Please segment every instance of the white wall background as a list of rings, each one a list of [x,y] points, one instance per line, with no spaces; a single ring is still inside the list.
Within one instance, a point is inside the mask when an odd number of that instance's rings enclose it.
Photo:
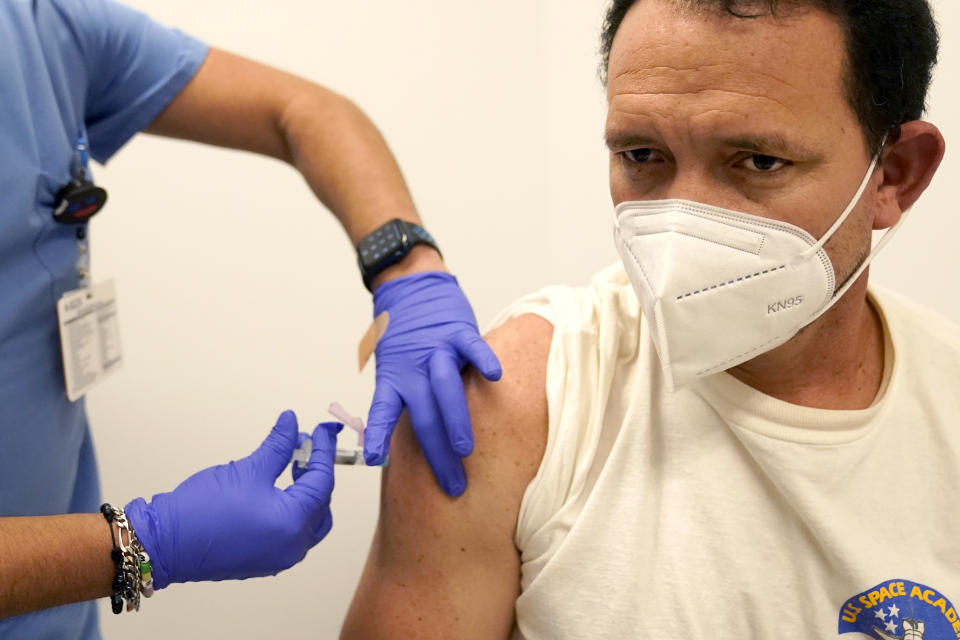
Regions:
[[[125,371],[89,396],[89,410],[100,458],[105,499],[115,503],[171,488],[200,468],[244,455],[257,446],[281,410],[295,408],[305,431],[324,418],[331,400],[365,414],[373,389],[373,369],[356,374],[355,345],[370,320],[370,300],[355,269],[353,251],[333,217],[320,207],[296,172],[280,163],[246,154],[142,136],[96,174],[111,193],[111,206],[92,226],[95,278],[117,278],[126,356]],[[421,212],[474,305],[481,325],[515,297],[550,283],[585,283],[593,272],[614,261],[602,131],[605,106],[595,67],[602,0],[489,0],[479,3],[426,0],[344,2],[289,0],[267,4],[251,0],[130,0],[134,6],[223,48],[284,68],[342,92],[360,104],[381,128],[402,165]],[[176,585],[148,601],[139,615],[112,616],[103,606],[105,638],[335,638],[359,576],[376,520],[379,484],[377,470],[342,468],[338,470],[333,532],[300,565],[274,578],[219,584]],[[960,235],[958,156],[949,152],[938,178],[872,272],[877,279],[960,321],[956,240]],[[951,0],[934,0],[945,43],[928,114],[951,142],[959,141],[960,45],[960,7]]]

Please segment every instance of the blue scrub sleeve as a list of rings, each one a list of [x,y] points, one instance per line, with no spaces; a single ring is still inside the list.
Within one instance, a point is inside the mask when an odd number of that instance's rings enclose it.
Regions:
[[[88,82],[85,103],[85,123],[92,157],[103,164],[135,134],[146,128],[179,93],[193,77],[207,55],[208,45],[177,30],[160,25],[142,13],[111,0],[50,0],[73,32],[83,53]]]

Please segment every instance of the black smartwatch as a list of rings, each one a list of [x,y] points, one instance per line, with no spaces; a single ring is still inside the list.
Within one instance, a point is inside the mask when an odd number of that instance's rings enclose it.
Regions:
[[[424,244],[440,252],[432,236],[420,226],[397,218],[391,220],[360,240],[356,247],[361,274],[366,288],[372,292],[372,281],[379,273],[402,260],[414,246]]]

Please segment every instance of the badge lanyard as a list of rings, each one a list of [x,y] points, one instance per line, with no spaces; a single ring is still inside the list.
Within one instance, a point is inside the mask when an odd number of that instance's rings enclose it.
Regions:
[[[107,199],[107,192],[93,183],[89,176],[89,148],[85,136],[80,136],[77,141],[74,157],[78,162],[74,178],[60,189],[57,195],[57,204],[52,216],[59,223],[76,225],[77,251],[76,269],[81,288],[87,288],[91,285],[89,248],[87,237],[87,221],[102,209]]]
[[[91,279],[87,224],[90,218],[102,209],[107,199],[106,191],[94,185],[89,176],[89,157],[87,140],[82,135],[77,141],[74,158],[77,166],[72,180],[59,190],[53,216],[57,223],[76,225],[76,270],[80,288],[66,293],[58,300],[57,309],[64,369],[66,393],[69,400],[74,401],[83,396],[88,390],[121,367],[123,362],[117,315],[115,286],[111,280],[94,286]]]
[[[78,280],[78,288],[84,289],[89,288],[92,282],[91,278],[89,248],[89,243],[87,237],[87,226],[84,224],[78,226],[76,232],[77,254],[76,265],[76,269]]]

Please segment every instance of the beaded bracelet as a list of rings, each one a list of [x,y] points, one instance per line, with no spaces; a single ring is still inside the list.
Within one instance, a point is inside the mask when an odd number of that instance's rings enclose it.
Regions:
[[[113,590],[110,597],[113,614],[120,614],[126,600],[126,611],[139,611],[140,603],[140,596],[149,597],[153,595],[152,565],[149,556],[139,541],[124,512],[106,503],[101,506],[100,511],[107,521],[110,529],[113,546],[110,557],[115,566],[115,575],[112,585]],[[113,528],[116,524],[116,534]]]

